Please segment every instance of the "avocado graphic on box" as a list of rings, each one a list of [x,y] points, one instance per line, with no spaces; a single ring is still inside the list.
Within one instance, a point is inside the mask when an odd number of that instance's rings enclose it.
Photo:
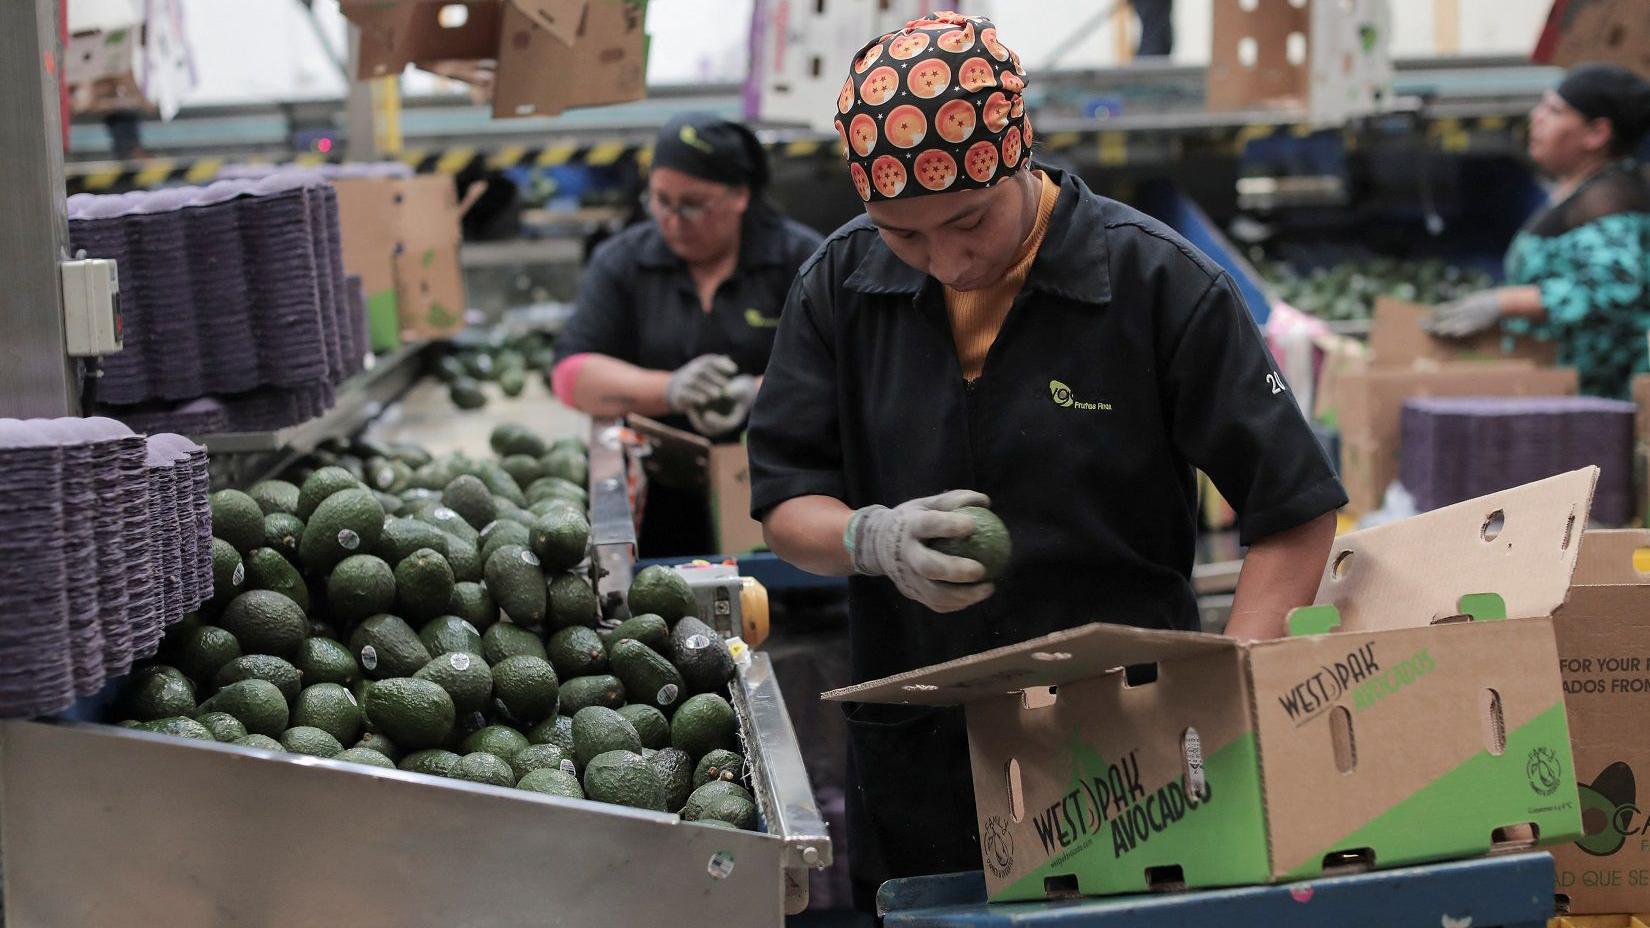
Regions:
[[[1624,846],[1627,835],[1634,830],[1633,817],[1639,810],[1636,804],[1636,781],[1630,765],[1618,761],[1604,768],[1592,783],[1579,785],[1584,836],[1575,843],[1586,853],[1597,856],[1612,856]]]

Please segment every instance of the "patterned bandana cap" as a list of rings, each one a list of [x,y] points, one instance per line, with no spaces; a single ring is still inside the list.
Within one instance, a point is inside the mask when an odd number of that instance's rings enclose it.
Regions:
[[[852,179],[862,199],[866,202],[990,187],[1014,172],[1031,153],[1032,129],[1022,98],[1027,76],[1018,56],[999,42],[991,20],[937,11],[871,43],[859,52],[839,95],[837,129],[843,140]]]

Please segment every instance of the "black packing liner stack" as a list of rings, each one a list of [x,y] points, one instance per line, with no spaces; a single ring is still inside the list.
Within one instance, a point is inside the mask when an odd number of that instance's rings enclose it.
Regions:
[[[280,429],[317,417],[334,405],[338,383],[363,369],[366,348],[364,308],[357,279],[344,275],[336,190],[319,173],[289,170],[254,179],[221,180],[211,185],[112,195],[77,194],[69,200],[71,247],[87,256],[117,259],[125,326],[125,350],[104,358],[92,391],[98,411],[140,430],[199,434]]]
[[[212,595],[210,515],[205,449],[177,435],[143,436],[111,418],[0,421],[0,717],[27,717],[64,711],[79,697],[92,695],[158,649],[166,627],[207,601]]]
[[[1601,468],[1590,518],[1604,525],[1622,526],[1631,523],[1634,510],[1632,465],[1635,405],[1629,402],[1582,396],[1546,397],[1431,397],[1406,400],[1402,413],[1400,480],[1423,512],[1591,465]]]

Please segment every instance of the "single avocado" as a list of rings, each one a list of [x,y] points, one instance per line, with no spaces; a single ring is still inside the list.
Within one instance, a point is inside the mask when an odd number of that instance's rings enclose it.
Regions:
[[[447,612],[468,622],[480,632],[484,632],[498,621],[499,613],[490,593],[483,584],[469,581],[460,581],[455,583]]]
[[[216,673],[212,681],[220,689],[244,680],[261,680],[271,683],[281,692],[283,699],[290,703],[298,697],[302,689],[302,674],[295,665],[281,658],[265,654],[249,654],[234,659],[226,663]]]
[[[232,743],[248,735],[246,728],[239,720],[225,712],[206,712],[198,715],[195,720],[207,728],[218,742]]]
[[[298,550],[305,524],[294,515],[277,512],[266,515],[264,519],[264,546],[276,551],[295,567],[301,565]]]
[[[601,706],[616,709],[625,704],[625,688],[618,678],[611,675],[601,674],[563,680],[560,691],[560,713],[575,713],[580,709],[590,706]]]
[[[571,759],[574,753],[571,716],[559,715],[547,719],[532,728],[528,733],[530,744],[550,744],[560,748],[565,756]]]
[[[595,628],[600,619],[600,606],[598,596],[586,577],[574,573],[562,573],[554,576],[548,583],[547,596],[552,628],[563,629],[575,626]]]
[[[568,570],[582,562],[586,556],[590,538],[590,525],[582,514],[564,509],[558,509],[539,517],[531,535],[531,548],[546,572]]]
[[[516,781],[512,769],[507,761],[490,753],[474,752],[463,756],[454,767],[450,778],[503,787],[513,787]]]
[[[570,512],[581,516],[585,514],[584,509],[577,504],[561,496],[548,496],[530,504],[527,511],[531,515],[536,517],[546,515],[552,512]]]
[[[530,771],[518,780],[517,787],[519,789],[572,799],[584,799],[585,795],[577,777],[560,769],[541,768]]]
[[[684,577],[674,569],[660,565],[653,565],[638,572],[633,579],[627,595],[627,603],[633,615],[649,613],[658,615],[672,624],[687,616],[698,616],[698,605],[691,588]]]
[[[398,517],[387,520],[374,552],[388,564],[396,565],[419,549],[428,548],[444,556],[448,556],[448,536],[435,526],[417,519],[405,517]]]
[[[267,590],[282,594],[297,604],[306,615],[311,609],[309,590],[301,574],[283,555],[274,549],[266,547],[260,547],[251,551],[245,558],[247,588]]]
[[[472,733],[463,740],[460,750],[465,753],[485,752],[499,757],[508,761],[520,751],[529,747],[528,739],[518,731],[507,726],[494,724],[486,726]]]
[[[410,676],[430,661],[430,655],[412,628],[402,619],[394,615],[381,614],[372,616],[360,623],[351,637],[349,645],[366,677],[376,680]]]
[[[518,486],[525,487],[544,476],[543,468],[535,456],[523,454],[511,454],[503,457],[499,465],[515,480]]]
[[[346,687],[333,683],[320,683],[305,687],[296,700],[291,721],[294,726],[310,726],[326,732],[342,744],[352,743],[360,737],[363,723],[362,713],[354,695]]]
[[[487,587],[502,612],[516,624],[528,628],[538,628],[543,624],[547,608],[548,592],[538,560],[530,551],[520,545],[505,545],[495,551],[486,562],[485,573]]]
[[[380,733],[369,732],[362,735],[355,747],[369,749],[390,759],[393,765],[399,761],[401,753],[398,747],[388,738]]]
[[[179,672],[171,668],[157,666],[138,671],[128,685],[120,704],[125,717],[141,722],[148,722],[171,717],[193,715],[196,710],[196,691],[194,685]]]
[[[667,659],[633,638],[613,642],[610,662],[613,674],[621,680],[631,701],[653,706],[668,715],[687,696],[686,685],[681,674]]]
[[[388,611],[394,604],[397,593],[397,581],[391,566],[380,558],[369,554],[356,554],[345,558],[332,569],[326,583],[327,597],[332,617],[340,622],[355,623],[373,615]]]
[[[638,753],[622,750],[613,750],[594,756],[584,768],[583,784],[586,797],[592,800],[657,811],[666,811],[663,791],[654,771]]]
[[[250,734],[231,742],[239,746],[259,748],[260,749],[281,752],[285,750],[280,742],[269,736],[258,734]]]
[[[662,652],[668,654],[690,688],[695,693],[724,693],[735,672],[735,665],[725,640],[707,625],[695,618],[689,617],[681,620],[671,632],[668,651]]]
[[[455,582],[452,569],[444,556],[433,549],[424,548],[415,552],[395,566],[396,591],[401,613],[413,621],[426,621],[444,613],[450,600]]]
[[[456,582],[473,582],[478,583],[484,580],[484,562],[481,560],[477,544],[473,541],[455,537],[448,537],[448,559],[453,571]]]
[[[484,407],[487,402],[487,397],[479,382],[467,377],[454,380],[449,386],[449,395],[453,404],[461,410],[472,410]]]
[[[693,782],[695,788],[715,780],[725,780],[735,782],[741,781],[744,775],[744,758],[739,754],[723,749],[718,749],[710,752],[702,758],[695,769]]]
[[[486,709],[493,695],[492,675],[490,666],[479,654],[463,652],[448,652],[434,658],[413,674],[415,678],[436,683],[449,694],[458,713],[476,713]]]
[[[490,436],[489,442],[493,452],[501,457],[516,455],[525,455],[537,458],[548,450],[542,440],[532,432],[524,427],[513,423],[504,423],[495,428]]]
[[[993,581],[1002,577],[1007,571],[1012,556],[1012,546],[1008,530],[999,517],[988,509],[981,507],[963,507],[955,511],[971,518],[975,524],[972,534],[961,538],[949,538],[933,539],[928,542],[930,547],[943,554],[975,560],[985,567],[984,581]]]
[[[601,673],[608,667],[606,651],[598,634],[591,629],[581,626],[572,626],[556,632],[549,638],[546,649],[549,659],[560,679],[564,680]]]
[[[508,760],[518,781],[528,773],[537,769],[561,769],[562,763],[569,759],[560,748],[552,744],[539,744],[526,746],[518,751]]]
[[[243,555],[262,545],[263,538],[263,523],[264,513],[259,504],[244,492],[232,489],[216,491],[209,497],[213,535],[230,543]]]
[[[588,485],[588,463],[586,454],[581,451],[575,451],[565,448],[559,448],[546,453],[540,460],[544,473],[549,476],[558,477],[580,487]]]
[[[310,683],[333,683],[348,686],[361,675],[354,656],[346,646],[331,638],[309,637],[304,640],[292,662],[301,674],[304,681]]]
[[[396,769],[396,765],[390,758],[375,750],[361,747],[354,747],[341,751],[333,756],[333,760],[387,769]]]
[[[178,666],[190,679],[202,684],[210,683],[221,668],[241,656],[243,650],[236,636],[224,628],[209,626],[198,626],[193,631],[186,633],[180,642],[174,657]]]
[[[684,751],[695,758],[701,758],[718,748],[736,752],[739,746],[737,717],[728,701],[719,695],[706,693],[692,696],[679,707],[672,718],[672,746]]]
[[[436,374],[443,381],[449,383],[457,379],[468,377],[468,370],[462,360],[454,355],[444,355],[438,361],[436,367]]]
[[[417,750],[439,746],[445,742],[455,720],[454,704],[447,692],[434,682],[406,677],[379,681],[367,690],[363,706],[367,723],[403,748]]]
[[[500,548],[507,545],[526,547],[530,545],[533,533],[525,526],[515,521],[502,519],[489,524],[480,535],[481,548],[480,553],[483,563]]]
[[[424,749],[408,754],[399,761],[397,765],[401,770],[449,778],[461,758],[456,753],[442,749]]]
[[[300,540],[300,557],[309,572],[318,574],[327,572],[350,555],[372,550],[380,538],[385,518],[383,507],[370,491],[356,487],[335,493],[320,504],[306,523],[304,534]]]
[[[216,741],[211,731],[195,720],[184,716],[178,716],[140,723],[135,727],[141,730],[182,738],[207,741]]]
[[[491,492],[479,478],[466,474],[457,477],[445,486],[442,498],[443,505],[457,513],[477,532],[496,519],[496,509]]]
[[[613,630],[612,641],[631,639],[636,640],[662,654],[670,653],[671,630],[668,625],[661,617],[651,614],[636,615],[620,624]]]
[[[377,457],[367,461],[364,468],[366,486],[382,493],[397,494],[409,486],[412,478],[412,468],[403,462],[392,458]]]
[[[755,829],[757,822],[757,811],[751,795],[739,785],[725,780],[715,780],[695,789],[679,813],[683,821],[717,820],[743,830]]]
[[[666,747],[657,750],[652,756],[646,759],[661,784],[667,811],[678,811],[686,803],[694,788],[694,761],[687,753],[675,748]]]
[[[430,452],[426,449],[417,445],[405,443],[392,445],[390,449],[394,456],[411,467],[416,468],[429,463],[432,459]]]
[[[634,726],[615,710],[601,706],[591,706],[579,710],[573,717],[574,759],[580,769],[584,770],[591,759],[602,753],[621,750],[640,755],[642,744]]]
[[[617,710],[637,731],[644,748],[657,750],[669,747],[671,742],[670,725],[665,715],[653,706],[636,703],[632,703],[621,707]]]
[[[498,383],[501,391],[505,396],[513,398],[518,397],[524,392],[526,381],[525,374],[521,369],[510,368],[501,372],[498,378]]]
[[[406,510],[406,506],[397,496],[379,491],[372,491],[374,498],[378,500],[385,513],[387,518],[398,516]]]
[[[284,731],[279,738],[281,745],[291,753],[331,759],[344,749],[334,736],[318,728],[307,726],[295,726]]]
[[[432,658],[451,652],[471,653],[480,655],[482,651],[482,638],[480,632],[468,621],[453,615],[435,617],[427,622],[419,632],[419,636]]]
[[[581,485],[575,484],[559,477],[547,476],[536,481],[525,490],[525,498],[530,506],[551,499],[561,499],[571,504],[581,512],[587,510],[589,505],[588,492]]]
[[[498,622],[483,633],[483,655],[490,664],[499,663],[509,657],[521,654],[531,655],[542,659],[547,657],[544,643],[535,632],[509,622]]]
[[[493,688],[494,696],[511,718],[524,725],[535,723],[556,713],[559,702],[559,680],[552,667],[546,660],[530,655],[516,655],[507,658],[492,667]]]
[[[250,590],[240,594],[225,609],[219,620],[220,626],[235,636],[243,652],[287,657],[294,655],[308,633],[308,620],[300,606],[287,596],[268,590]]]
[[[220,609],[234,598],[244,588],[246,573],[242,557],[232,544],[222,539],[213,538],[211,548],[213,571],[213,608]]]
[[[281,514],[296,515],[301,491],[298,486],[283,480],[265,480],[254,484],[246,493],[258,504],[262,513],[266,516],[277,513]]]
[[[250,733],[276,737],[287,728],[289,717],[288,702],[276,685],[261,679],[247,679],[227,685],[200,706],[201,710],[208,712],[225,712],[239,720]]]
[[[313,472],[303,481],[295,513],[298,518],[307,524],[320,504],[336,493],[348,489],[361,487],[360,481],[348,471],[340,467],[330,466],[321,468]]]

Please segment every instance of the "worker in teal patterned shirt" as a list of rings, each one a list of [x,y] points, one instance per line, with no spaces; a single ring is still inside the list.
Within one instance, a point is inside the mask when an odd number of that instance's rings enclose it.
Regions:
[[[1633,155],[1650,130],[1650,83],[1618,65],[1586,64],[1573,68],[1556,89],[1547,93],[1530,115],[1528,151],[1535,164],[1556,181],[1548,206],[1538,212],[1515,237],[1506,258],[1506,286],[1474,294],[1437,308],[1431,323],[1432,332],[1443,337],[1467,337],[1500,326],[1509,333],[1526,333],[1558,344],[1560,363],[1578,369],[1583,393],[1624,399],[1633,374],[1650,370],[1645,331],[1650,328],[1650,177]]]

